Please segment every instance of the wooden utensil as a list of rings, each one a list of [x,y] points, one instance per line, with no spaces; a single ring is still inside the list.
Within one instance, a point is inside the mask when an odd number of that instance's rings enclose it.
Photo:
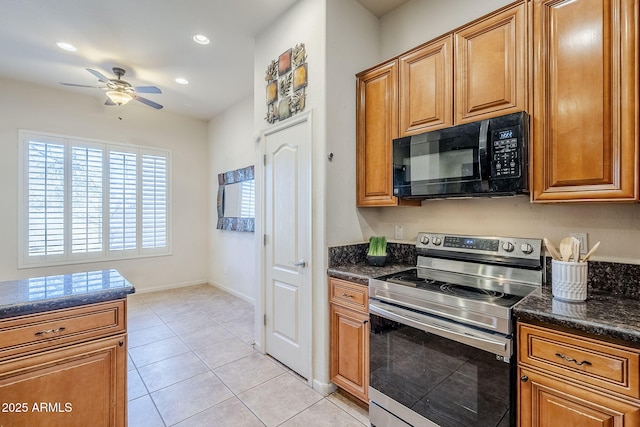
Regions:
[[[545,237],[543,240],[546,248],[547,248],[553,259],[557,260],[561,260],[562,258],[560,254],[554,245]]]
[[[582,262],[586,262],[593,254],[599,246],[600,245],[600,241],[598,241],[587,253],[582,260]]]
[[[561,240],[559,249],[562,257],[562,261],[567,262],[568,262],[571,257],[573,253],[573,238],[571,237],[566,237]]]
[[[572,237],[573,241],[573,248],[572,255],[574,262],[579,262],[580,260],[580,248],[581,244],[579,239]]]

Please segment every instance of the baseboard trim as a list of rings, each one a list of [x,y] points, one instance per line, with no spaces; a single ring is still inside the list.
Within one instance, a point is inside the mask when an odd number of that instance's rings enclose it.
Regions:
[[[163,291],[185,287],[200,285],[205,285],[209,283],[204,279],[202,280],[183,282],[165,285],[148,288],[139,288],[134,285],[136,294],[152,293],[153,292]]]
[[[235,296],[242,299],[251,304],[255,307],[255,299],[249,297],[243,294],[238,292],[235,290],[212,281],[208,281],[207,283],[211,286],[218,288]]]
[[[331,383],[324,383],[314,378],[313,383],[313,389],[317,391],[323,396],[327,396],[336,391],[337,388],[335,384]]]

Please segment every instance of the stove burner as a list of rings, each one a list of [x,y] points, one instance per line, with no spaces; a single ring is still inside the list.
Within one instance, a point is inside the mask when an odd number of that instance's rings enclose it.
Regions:
[[[469,299],[482,300],[491,300],[498,299],[504,297],[505,293],[482,289],[464,286],[460,286],[451,284],[441,284],[440,289],[444,292],[456,296],[465,298]]]

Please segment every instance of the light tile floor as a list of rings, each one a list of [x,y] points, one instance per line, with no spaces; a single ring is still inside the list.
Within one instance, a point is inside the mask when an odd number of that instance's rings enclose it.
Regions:
[[[253,306],[245,301],[210,285],[199,285],[184,288],[152,293],[129,295],[128,303],[129,358],[128,363],[128,409],[129,427],[162,427],[169,426],[192,427],[229,426],[238,427],[269,426],[303,426],[360,427],[369,425],[367,410],[337,391],[326,398],[307,385],[306,381],[285,366],[268,356],[264,356],[252,348],[254,313]]]

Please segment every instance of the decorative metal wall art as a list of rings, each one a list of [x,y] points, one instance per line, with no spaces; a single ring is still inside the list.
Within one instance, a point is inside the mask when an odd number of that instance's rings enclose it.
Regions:
[[[306,89],[308,82],[308,74],[307,57],[304,43],[300,43],[280,55],[277,60],[273,60],[267,68],[265,77],[266,85],[266,96],[267,112],[265,120],[271,124],[279,120],[284,120],[305,109]]]

